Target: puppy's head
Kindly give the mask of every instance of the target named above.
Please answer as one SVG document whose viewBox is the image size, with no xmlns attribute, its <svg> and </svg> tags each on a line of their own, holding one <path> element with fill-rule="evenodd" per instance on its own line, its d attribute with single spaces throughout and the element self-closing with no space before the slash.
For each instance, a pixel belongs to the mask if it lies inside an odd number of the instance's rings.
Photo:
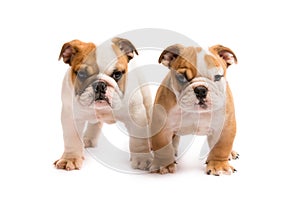
<svg viewBox="0 0 300 200">
<path fill-rule="evenodd" d="M 114 38 L 97 47 L 91 43 L 85 43 L 78 40 L 74 40 L 63 45 L 59 58 L 63 58 L 63 61 L 71 66 L 71 79 L 74 86 L 76 98 L 78 99 L 79 103 L 85 106 L 89 106 L 95 102 L 102 104 L 111 106 L 117 104 L 122 97 L 125 89 L 127 69 L 129 61 L 134 57 L 134 53 L 138 54 L 137 51 L 130 41 L 122 38 Z"/>
<path fill-rule="evenodd" d="M 99 70 L 96 63 L 95 50 L 96 46 L 92 43 L 86 43 L 79 40 L 73 40 L 71 41 L 66 43 L 62 46 L 61 51 L 59 56 L 59 60 L 62 58 L 64 62 L 65 63 L 70 65 L 71 69 L 70 71 L 71 75 L 71 80 L 75 90 L 76 95 L 82 93 L 82 92 L 86 86 L 87 79 L 89 79 L 99 73 Z"/>
<path fill-rule="evenodd" d="M 159 57 L 159 62 L 171 69 L 171 89 L 177 97 L 177 100 L 182 109 L 193 111 L 199 111 L 214 110 L 224 106 L 226 94 L 226 82 L 225 77 L 227 68 L 233 63 L 237 63 L 237 59 L 233 51 L 228 48 L 221 45 L 217 45 L 213 46 L 208 49 L 204 49 L 200 47 L 186 47 L 177 43 L 165 49 Z"/>
</svg>

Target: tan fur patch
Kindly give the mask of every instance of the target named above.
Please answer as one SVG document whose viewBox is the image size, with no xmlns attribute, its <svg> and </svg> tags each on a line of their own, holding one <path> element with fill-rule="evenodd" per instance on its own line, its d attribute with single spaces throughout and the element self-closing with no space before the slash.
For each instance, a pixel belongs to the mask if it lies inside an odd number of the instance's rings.
<svg viewBox="0 0 300 200">
<path fill-rule="evenodd" d="M 127 72 L 127 65 L 128 61 L 126 55 L 122 53 L 120 49 L 114 44 L 112 44 L 112 48 L 115 53 L 116 53 L 118 61 L 117 62 L 115 66 L 117 70 L 123 72 Z"/>
<path fill-rule="evenodd" d="M 210 68 L 215 67 L 219 67 L 220 65 L 220 64 L 217 59 L 210 55 L 205 55 L 204 58 L 206 63 L 209 69 Z"/>
<path fill-rule="evenodd" d="M 72 64 L 72 72 L 71 70 L 72 76 L 72 82 L 74 85 L 77 74 L 76 76 L 76 73 L 84 64 L 90 66 L 89 69 L 90 72 L 99 70 L 98 69 L 96 65 L 95 66 L 96 60 L 95 53 L 95 49 L 91 49 L 88 53 L 88 51 L 86 51 L 83 57 L 82 54 L 80 54 L 77 56 L 75 56 L 75 59 L 71 62 Z"/>
<path fill-rule="evenodd" d="M 187 69 L 185 73 L 186 73 L 186 77 L 189 81 L 193 79 L 196 75 L 196 71 L 192 69 L 195 69 L 193 68 L 191 69 Z"/>
<path fill-rule="evenodd" d="M 72 70 L 71 71 L 71 80 L 73 84 L 75 83 L 76 75 L 76 73 L 84 63 L 87 65 L 94 65 L 95 61 L 95 48 L 96 48 L 95 44 L 91 43 L 86 43 L 79 40 L 72 40 L 72 41 L 65 43 L 62 48 L 59 57 L 59 59 L 63 58 L 63 61 L 71 66 Z"/>
<path fill-rule="evenodd" d="M 124 92 L 125 90 L 126 75 L 128 70 L 128 60 L 126 55 L 122 53 L 122 51 L 114 44 L 112 44 L 112 48 L 115 53 L 116 53 L 117 57 L 117 62 L 115 66 L 116 70 L 122 72 L 123 72 L 124 76 L 118 81 L 118 84 L 121 91 Z"/>
<path fill-rule="evenodd" d="M 185 74 L 187 79 L 190 80 L 192 80 L 197 74 L 197 66 L 196 68 L 197 55 L 196 48 L 192 47 L 188 47 L 184 49 L 183 48 L 182 52 L 172 64 L 172 66 L 171 67 L 177 71 L 179 73 Z"/>
</svg>

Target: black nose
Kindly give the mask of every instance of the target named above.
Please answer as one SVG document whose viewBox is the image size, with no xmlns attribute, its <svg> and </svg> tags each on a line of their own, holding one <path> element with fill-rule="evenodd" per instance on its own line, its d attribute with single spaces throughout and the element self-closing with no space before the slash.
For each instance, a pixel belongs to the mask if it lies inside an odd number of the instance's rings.
<svg viewBox="0 0 300 200">
<path fill-rule="evenodd" d="M 105 93 L 107 88 L 107 86 L 105 82 L 102 81 L 98 81 L 100 82 L 97 82 L 93 84 L 93 88 L 95 93 Z"/>
<path fill-rule="evenodd" d="M 101 81 L 94 83 L 92 86 L 95 93 L 95 100 L 105 100 L 105 95 L 107 88 L 107 84 L 105 82 Z"/>
<path fill-rule="evenodd" d="M 195 93 L 197 98 L 200 99 L 206 98 L 208 90 L 206 87 L 202 86 L 198 86 L 194 88 L 194 93 Z"/>
</svg>

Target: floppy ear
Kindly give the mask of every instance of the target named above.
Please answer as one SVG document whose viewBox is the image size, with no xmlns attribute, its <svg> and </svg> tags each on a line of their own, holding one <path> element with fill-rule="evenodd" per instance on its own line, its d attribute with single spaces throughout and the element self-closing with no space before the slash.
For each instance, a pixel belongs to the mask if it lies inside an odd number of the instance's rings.
<svg viewBox="0 0 300 200">
<path fill-rule="evenodd" d="M 118 46 L 122 53 L 126 55 L 128 60 L 128 62 L 134 57 L 134 53 L 136 53 L 137 56 L 138 54 L 138 53 L 134 45 L 128 40 L 123 38 L 116 37 L 112 39 L 112 42 L 116 45 Z"/>
<path fill-rule="evenodd" d="M 58 60 L 61 60 L 59 59 L 63 58 L 64 63 L 69 64 L 71 67 L 71 63 L 72 59 L 78 51 L 78 49 L 74 48 L 76 47 L 71 44 L 75 42 L 78 40 L 73 40 L 73 41 L 65 43 L 62 47 L 61 50 Z"/>
<path fill-rule="evenodd" d="M 95 49 L 95 45 L 92 43 L 86 43 L 79 40 L 72 40 L 72 41 L 65 43 L 62 47 L 58 60 L 61 60 L 59 59 L 63 58 L 64 63 L 69 64 L 71 67 L 74 62 L 79 63 L 90 53 Z"/>
<path fill-rule="evenodd" d="M 226 62 L 227 66 L 227 68 L 232 64 L 237 64 L 237 60 L 236 56 L 232 50 L 230 48 L 222 46 L 223 45 L 215 45 L 211 47 L 211 50 L 216 53 Z"/>
<path fill-rule="evenodd" d="M 158 62 L 163 64 L 164 65 L 168 67 L 170 67 L 172 61 L 176 59 L 180 54 L 180 50 L 184 47 L 178 44 L 176 44 L 171 46 L 170 46 L 165 49 L 161 54 L 159 58 Z"/>
</svg>

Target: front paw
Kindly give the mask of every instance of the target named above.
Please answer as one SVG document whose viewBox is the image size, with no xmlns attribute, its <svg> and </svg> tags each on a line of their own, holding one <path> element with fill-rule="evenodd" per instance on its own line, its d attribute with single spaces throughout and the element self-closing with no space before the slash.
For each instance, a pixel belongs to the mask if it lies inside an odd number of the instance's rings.
<svg viewBox="0 0 300 200">
<path fill-rule="evenodd" d="M 175 173 L 176 171 L 176 163 L 174 163 L 176 162 L 172 163 L 166 166 L 161 166 L 156 164 L 152 164 L 150 168 L 150 172 L 153 173 L 167 174 L 168 173 Z"/>
<path fill-rule="evenodd" d="M 236 172 L 236 169 L 235 169 L 230 165 L 228 161 L 216 161 L 212 160 L 207 162 L 206 173 L 209 175 L 213 175 L 218 176 L 222 174 L 231 175 L 231 174 Z"/>
<path fill-rule="evenodd" d="M 176 169 L 176 165 L 174 153 L 174 148 L 171 142 L 169 144 L 158 150 L 154 151 L 154 159 L 152 163 L 150 168 L 150 172 L 163 174 L 170 173 L 175 173 Z"/>
<path fill-rule="evenodd" d="M 149 169 L 151 162 L 152 164 L 153 157 L 151 153 L 131 153 L 131 164 L 132 168 L 136 169 L 147 170 Z"/>
<path fill-rule="evenodd" d="M 81 168 L 83 161 L 84 158 L 82 156 L 76 157 L 69 157 L 61 156 L 63 157 L 54 162 L 55 167 L 58 169 L 63 169 L 68 171 L 73 170 L 79 170 Z"/>
</svg>

